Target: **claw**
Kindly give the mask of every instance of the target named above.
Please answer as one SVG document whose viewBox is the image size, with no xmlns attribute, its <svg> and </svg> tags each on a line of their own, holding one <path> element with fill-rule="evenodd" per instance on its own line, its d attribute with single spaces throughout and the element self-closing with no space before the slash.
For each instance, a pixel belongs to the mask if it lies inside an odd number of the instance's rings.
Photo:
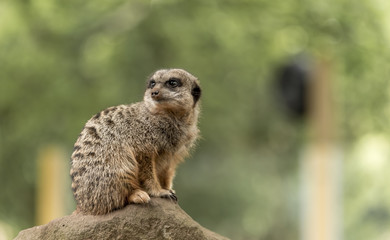
<svg viewBox="0 0 390 240">
<path fill-rule="evenodd" d="M 174 201 L 177 202 L 178 200 L 177 196 L 175 194 L 175 192 L 174 194 L 171 190 L 170 192 L 172 193 L 168 196 Z"/>
<path fill-rule="evenodd" d="M 178 200 L 177 196 L 175 194 L 171 189 L 169 192 L 169 194 L 163 195 L 160 197 L 165 198 L 175 201 L 173 202 L 175 202 L 179 201 Z"/>
</svg>

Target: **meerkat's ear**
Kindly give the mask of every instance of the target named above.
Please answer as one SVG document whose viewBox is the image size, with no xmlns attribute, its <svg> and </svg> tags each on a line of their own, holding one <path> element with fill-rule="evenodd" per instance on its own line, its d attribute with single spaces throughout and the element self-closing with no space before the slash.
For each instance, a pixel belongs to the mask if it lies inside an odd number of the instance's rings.
<svg viewBox="0 0 390 240">
<path fill-rule="evenodd" d="M 195 105 L 200 98 L 201 96 L 201 89 L 198 84 L 195 83 L 192 89 L 191 93 L 193 97 L 194 101 L 194 107 Z"/>
</svg>

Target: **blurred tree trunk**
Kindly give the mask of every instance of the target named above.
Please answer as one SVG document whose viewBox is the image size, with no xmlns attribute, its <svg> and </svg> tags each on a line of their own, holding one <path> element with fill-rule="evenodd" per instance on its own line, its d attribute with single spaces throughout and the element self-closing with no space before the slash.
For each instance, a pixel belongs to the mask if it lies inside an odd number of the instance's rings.
<svg viewBox="0 0 390 240">
<path fill-rule="evenodd" d="M 66 173 L 63 169 L 67 169 L 64 151 L 60 147 L 53 145 L 41 147 L 38 159 L 37 189 L 36 214 L 36 224 L 39 225 L 45 224 L 54 219 L 65 215 L 65 202 L 66 196 L 65 177 Z"/>
<path fill-rule="evenodd" d="M 334 115 L 335 112 L 332 100 L 332 80 L 330 75 L 331 67 L 329 61 L 321 60 L 317 62 L 310 81 L 308 94 L 309 120 L 308 130 L 309 134 L 308 144 L 304 154 L 302 168 L 303 203 L 302 210 L 302 240 L 336 240 L 341 239 L 341 190 L 341 159 L 337 149 L 335 136 Z"/>
</svg>

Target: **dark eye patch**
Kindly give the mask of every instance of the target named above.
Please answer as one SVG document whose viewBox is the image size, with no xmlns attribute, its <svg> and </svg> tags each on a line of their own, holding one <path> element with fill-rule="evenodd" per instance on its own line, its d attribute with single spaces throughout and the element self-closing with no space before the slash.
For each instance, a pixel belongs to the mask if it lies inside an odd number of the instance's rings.
<svg viewBox="0 0 390 240">
<path fill-rule="evenodd" d="M 173 88 L 174 88 L 182 86 L 182 84 L 181 79 L 177 78 L 171 78 L 165 83 L 168 87 Z"/>
<path fill-rule="evenodd" d="M 156 84 L 155 79 L 154 81 L 153 79 L 149 81 L 148 88 L 153 88 Z"/>
</svg>

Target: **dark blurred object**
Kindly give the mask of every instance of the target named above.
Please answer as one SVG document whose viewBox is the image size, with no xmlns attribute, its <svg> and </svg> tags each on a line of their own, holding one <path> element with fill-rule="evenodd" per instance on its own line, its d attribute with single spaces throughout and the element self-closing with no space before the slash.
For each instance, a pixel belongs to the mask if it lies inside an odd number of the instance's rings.
<svg viewBox="0 0 390 240">
<path fill-rule="evenodd" d="M 277 99 L 286 110 L 289 115 L 296 118 L 302 118 L 306 116 L 308 111 L 307 102 L 307 98 L 308 84 L 310 77 L 310 72 L 309 61 L 306 56 L 299 55 L 280 67 L 276 73 L 276 87 Z"/>
</svg>

